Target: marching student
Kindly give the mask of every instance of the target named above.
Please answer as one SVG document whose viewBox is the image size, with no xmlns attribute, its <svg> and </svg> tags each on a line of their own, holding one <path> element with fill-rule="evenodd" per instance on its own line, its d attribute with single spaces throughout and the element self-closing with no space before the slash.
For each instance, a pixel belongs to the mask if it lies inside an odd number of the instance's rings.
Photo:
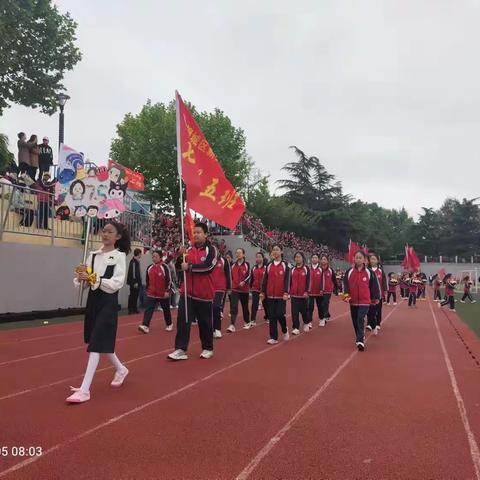
<svg viewBox="0 0 480 480">
<path fill-rule="evenodd" d="M 232 286 L 230 263 L 218 252 L 216 264 L 212 274 L 213 276 L 214 289 L 215 293 L 213 303 L 213 326 L 214 330 L 213 335 L 214 338 L 222 338 L 221 328 L 221 324 L 223 317 L 223 313 L 226 293 L 230 291 Z"/>
<path fill-rule="evenodd" d="M 290 340 L 285 316 L 286 310 L 286 301 L 288 300 L 289 284 L 289 267 L 282 257 L 283 248 L 279 245 L 273 244 L 271 254 L 272 260 L 267 266 L 263 281 L 261 299 L 265 298 L 267 303 L 267 309 L 269 321 L 270 339 L 266 342 L 269 344 L 274 344 L 278 343 L 278 327 L 277 323 L 280 325 L 284 341 Z"/>
<path fill-rule="evenodd" d="M 251 272 L 250 281 L 250 290 L 252 295 L 251 316 L 251 325 L 256 325 L 256 318 L 259 307 L 261 288 L 262 290 L 263 278 L 265 273 L 266 267 L 266 260 L 264 255 L 261 251 L 256 254 L 256 263 Z M 262 303 L 264 311 L 264 318 L 266 321 L 267 317 L 266 302 L 263 299 Z"/>
<path fill-rule="evenodd" d="M 437 302 L 441 302 L 442 300 L 440 288 L 442 284 L 442 283 L 437 274 L 437 275 L 434 276 L 433 282 L 433 286 L 434 292 L 433 301 Z"/>
<path fill-rule="evenodd" d="M 361 249 L 354 254 L 354 265 L 346 271 L 344 278 L 344 300 L 350 303 L 351 316 L 356 338 L 356 346 L 359 351 L 364 351 L 365 347 L 365 317 L 369 310 L 370 305 L 379 303 L 380 297 L 380 291 L 378 281 L 376 275 L 371 269 L 367 267 L 367 260 L 364 252 Z"/>
<path fill-rule="evenodd" d="M 322 300 L 321 281 L 322 283 L 322 270 L 319 263 L 319 257 L 316 253 L 311 256 L 310 271 L 310 284 L 308 306 L 308 312 L 309 316 L 308 320 L 308 324 L 304 325 L 304 331 L 307 332 L 313 327 L 313 316 L 316 303 L 319 316 L 319 322 L 320 320 L 320 313 L 322 308 L 321 304 Z"/>
<path fill-rule="evenodd" d="M 138 326 L 138 330 L 145 334 L 149 333 L 150 324 L 155 310 L 159 304 L 163 311 L 167 331 L 173 331 L 173 326 L 170 307 L 170 299 L 172 284 L 170 270 L 167 265 L 163 262 L 163 252 L 155 249 L 152 253 L 152 264 L 146 269 L 146 287 L 145 310 L 142 324 Z"/>
<path fill-rule="evenodd" d="M 84 324 L 84 341 L 88 346 L 89 358 L 85 374 L 80 388 L 69 387 L 74 393 L 65 400 L 69 403 L 82 403 L 90 400 L 90 387 L 102 353 L 104 353 L 117 370 L 111 383 L 111 387 L 121 387 L 129 371 L 120 361 L 115 353 L 115 348 L 118 318 L 118 291 L 124 286 L 126 274 L 126 256 L 130 251 L 130 239 L 128 231 L 124 225 L 115 221 L 108 221 L 102 231 L 102 248 L 89 254 L 86 264 L 77 266 L 74 281 L 76 287 L 85 288 L 89 287 Z"/>
<path fill-rule="evenodd" d="M 242 309 L 245 330 L 251 328 L 249 313 L 249 289 L 250 267 L 249 263 L 245 260 L 245 250 L 242 248 L 238 248 L 235 253 L 237 259 L 235 263 L 234 262 L 231 269 L 232 281 L 232 291 L 230 301 L 230 312 L 231 316 L 230 320 L 231 324 L 227 329 L 227 332 L 231 333 L 235 332 L 235 325 L 238 312 L 238 302 L 240 301 Z"/>
<path fill-rule="evenodd" d="M 408 273 L 406 272 L 402 272 L 400 279 L 400 289 L 401 299 L 404 300 L 408 298 L 409 296 L 408 292 L 409 286 L 408 282 L 407 281 L 408 277 Z"/>
<path fill-rule="evenodd" d="M 336 278 L 337 290 L 339 294 L 343 293 L 343 283 L 344 271 L 340 269 L 339 268 L 336 272 Z"/>
<path fill-rule="evenodd" d="M 295 265 L 290 272 L 290 289 L 289 287 L 291 302 L 292 328 L 292 334 L 297 336 L 300 332 L 300 327 L 299 316 L 301 314 L 304 325 L 308 325 L 309 321 L 308 310 L 308 296 L 310 277 L 310 270 L 305 264 L 305 255 L 301 252 L 296 252 L 294 256 Z"/>
<path fill-rule="evenodd" d="M 136 314 L 140 313 L 138 309 L 138 299 L 140 291 L 142 287 L 142 279 L 140 269 L 140 261 L 142 254 L 141 249 L 137 248 L 133 252 L 133 257 L 130 261 L 128 269 L 127 278 L 127 284 L 130 288 L 130 292 L 128 300 L 128 310 L 129 314 Z"/>
<path fill-rule="evenodd" d="M 465 303 L 465 301 L 468 297 L 471 303 L 476 303 L 476 302 L 471 295 L 471 287 L 473 283 L 470 279 L 470 275 L 466 275 L 464 279 L 464 294 L 461 300 L 460 301 L 461 303 Z"/>
<path fill-rule="evenodd" d="M 455 312 L 455 300 L 454 296 L 455 292 L 455 287 L 457 283 L 455 279 L 453 278 L 452 274 L 448 274 L 444 276 L 443 282 L 445 286 L 445 300 L 437 304 L 440 308 L 448 304 L 450 311 Z"/>
<path fill-rule="evenodd" d="M 418 293 L 419 283 L 420 283 L 415 274 L 411 273 L 408 279 L 407 280 L 409 296 L 408 299 L 408 306 L 411 307 L 416 307 L 416 302 Z"/>
<path fill-rule="evenodd" d="M 393 305 L 397 305 L 397 294 L 396 292 L 398 284 L 398 281 L 395 274 L 391 271 L 388 275 L 388 287 L 386 304 L 389 305 L 391 297 L 393 301 Z"/>
<path fill-rule="evenodd" d="M 381 328 L 382 312 L 382 308 L 386 290 L 387 290 L 387 282 L 385 273 L 379 262 L 378 255 L 372 252 L 370 252 L 368 256 L 368 265 L 375 275 L 378 283 L 380 294 L 379 302 L 370 306 L 367 318 L 368 318 L 368 322 L 367 329 L 374 332 L 376 336 Z"/>
<path fill-rule="evenodd" d="M 320 298 L 319 321 L 319 326 L 323 327 L 330 319 L 330 314 L 329 310 L 330 300 L 333 293 L 337 295 L 338 291 L 335 274 L 333 270 L 330 266 L 330 262 L 328 257 L 325 253 L 320 256 L 321 279 L 320 290 L 323 294 Z"/>
<path fill-rule="evenodd" d="M 208 240 L 208 226 L 202 222 L 196 222 L 193 232 L 194 241 L 192 246 L 186 250 L 182 247 L 179 251 L 180 255 L 176 262 L 180 264 L 181 271 L 186 273 L 186 286 L 183 273 L 179 276 L 182 283 L 180 291 L 181 295 L 177 321 L 177 331 L 175 341 L 175 351 L 168 355 L 169 360 L 177 361 L 188 359 L 187 351 L 190 339 L 191 324 L 194 320 L 198 321 L 199 332 L 202 348 L 201 358 L 208 359 L 213 356 L 213 328 L 212 315 L 214 294 L 213 271 L 217 261 L 217 250 Z M 187 294 L 187 301 L 185 301 L 185 290 Z M 185 260 L 182 259 L 185 252 Z"/>
</svg>

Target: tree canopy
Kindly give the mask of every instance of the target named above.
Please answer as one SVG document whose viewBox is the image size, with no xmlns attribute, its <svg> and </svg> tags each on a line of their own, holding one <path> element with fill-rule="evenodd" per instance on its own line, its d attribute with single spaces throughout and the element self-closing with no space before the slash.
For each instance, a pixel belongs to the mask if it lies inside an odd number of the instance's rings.
<svg viewBox="0 0 480 480">
<path fill-rule="evenodd" d="M 28 107 L 41 108 L 43 112 L 51 114 L 57 109 L 57 95 L 65 89 L 62 83 L 65 72 L 72 69 L 81 60 L 81 54 L 75 43 L 75 34 L 77 25 L 68 13 L 62 15 L 50 0 L 3 0 L 0 4 L 0 114 L 11 103 L 17 103 Z"/>
<path fill-rule="evenodd" d="M 111 143 L 111 158 L 124 166 L 141 171 L 145 177 L 145 195 L 155 205 L 167 211 L 172 211 L 178 207 L 179 201 L 176 142 L 176 123 L 175 102 L 153 104 L 148 100 L 138 115 L 127 114 L 117 128 L 117 137 Z M 245 193 L 251 168 L 251 163 L 245 148 L 246 139 L 243 129 L 234 126 L 228 116 L 218 108 L 211 112 L 198 112 L 194 106 L 189 103 L 188 107 L 204 134 L 233 186 L 241 193 Z"/>
</svg>

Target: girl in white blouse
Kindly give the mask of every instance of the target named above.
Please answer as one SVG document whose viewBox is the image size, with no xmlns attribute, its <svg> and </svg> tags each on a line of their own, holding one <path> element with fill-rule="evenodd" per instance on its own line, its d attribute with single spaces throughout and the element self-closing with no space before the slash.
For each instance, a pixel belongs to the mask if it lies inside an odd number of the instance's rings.
<svg viewBox="0 0 480 480">
<path fill-rule="evenodd" d="M 129 372 L 114 353 L 118 318 L 118 292 L 125 283 L 126 271 L 126 256 L 130 251 L 130 240 L 128 232 L 123 224 L 110 220 L 103 229 L 102 234 L 103 247 L 99 250 L 91 252 L 85 265 L 77 266 L 74 282 L 75 286 L 82 288 L 89 287 L 85 316 L 84 329 L 84 340 L 88 347 L 89 357 L 87 367 L 83 381 L 79 388 L 70 387 L 73 393 L 65 400 L 69 403 L 82 403 L 90 400 L 90 388 L 100 357 L 100 353 L 105 353 L 116 369 L 115 377 L 111 383 L 111 387 L 118 387 L 122 385 L 125 378 Z"/>
</svg>

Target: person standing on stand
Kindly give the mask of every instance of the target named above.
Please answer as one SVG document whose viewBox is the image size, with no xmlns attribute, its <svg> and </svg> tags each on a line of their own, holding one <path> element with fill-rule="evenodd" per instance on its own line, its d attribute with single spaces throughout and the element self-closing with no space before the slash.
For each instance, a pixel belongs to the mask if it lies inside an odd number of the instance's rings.
<svg viewBox="0 0 480 480">
<path fill-rule="evenodd" d="M 50 168 L 53 164 L 53 154 L 52 149 L 49 145 L 49 141 L 48 137 L 43 137 L 42 143 L 39 147 L 39 179 L 42 179 L 44 173 L 49 173 Z"/>
<path fill-rule="evenodd" d="M 129 264 L 127 279 L 127 283 L 130 288 L 130 292 L 128 300 L 128 314 L 136 314 L 140 313 L 138 310 L 138 300 L 139 294 L 142 284 L 140 261 L 142 254 L 141 249 L 137 248 L 134 251 L 134 255 Z"/>
</svg>

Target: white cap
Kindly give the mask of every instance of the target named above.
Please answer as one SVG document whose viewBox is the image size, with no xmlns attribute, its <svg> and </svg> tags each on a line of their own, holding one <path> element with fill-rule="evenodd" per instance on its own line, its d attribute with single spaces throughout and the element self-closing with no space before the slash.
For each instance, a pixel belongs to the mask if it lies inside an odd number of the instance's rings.
<svg viewBox="0 0 480 480">
<path fill-rule="evenodd" d="M 43 136 L 43 140 L 45 140 L 49 141 L 49 138 L 45 136 L 44 138 Z"/>
</svg>

